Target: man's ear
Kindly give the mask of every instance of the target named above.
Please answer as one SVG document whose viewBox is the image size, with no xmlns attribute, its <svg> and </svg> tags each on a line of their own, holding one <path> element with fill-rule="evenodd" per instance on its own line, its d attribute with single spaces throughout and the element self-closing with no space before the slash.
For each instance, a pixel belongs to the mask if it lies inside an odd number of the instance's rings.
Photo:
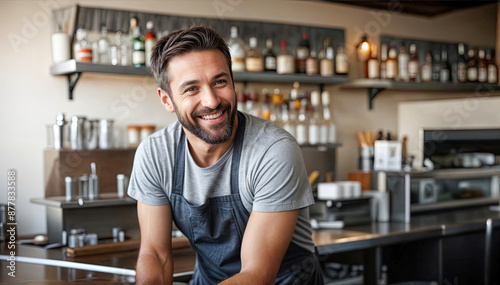
<svg viewBox="0 0 500 285">
<path fill-rule="evenodd" d="M 159 88 L 157 90 L 159 97 L 160 100 L 166 110 L 172 113 L 176 112 L 175 111 L 173 104 L 169 95 L 163 89 Z"/>
</svg>

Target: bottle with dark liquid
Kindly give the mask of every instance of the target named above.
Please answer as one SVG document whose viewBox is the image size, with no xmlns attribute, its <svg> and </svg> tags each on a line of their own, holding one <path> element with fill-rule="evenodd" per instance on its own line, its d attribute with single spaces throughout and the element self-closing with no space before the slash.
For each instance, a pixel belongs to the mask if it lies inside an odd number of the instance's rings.
<svg viewBox="0 0 500 285">
<path fill-rule="evenodd" d="M 382 79 L 386 79 L 387 77 L 387 65 L 386 67 L 387 59 L 387 44 L 383 44 L 381 45 L 380 62 L 380 78 Z"/>
<path fill-rule="evenodd" d="M 309 41 L 308 34 L 307 32 L 303 32 L 302 37 L 302 39 L 297 47 L 296 52 L 296 57 L 295 62 L 296 72 L 299 73 L 306 73 L 306 60 L 309 55 L 310 49 L 310 45 Z"/>
<path fill-rule="evenodd" d="M 410 44 L 409 51 L 409 57 L 408 70 L 409 80 L 412 82 L 416 82 L 419 72 L 419 66 L 417 50 L 416 44 L 412 43 L 414 44 Z"/>
<path fill-rule="evenodd" d="M 434 50 L 433 53 L 432 75 L 432 81 L 440 81 L 440 77 L 441 61 L 440 51 L 438 50 Z"/>
<path fill-rule="evenodd" d="M 386 62 L 386 75 L 387 79 L 393 79 L 393 80 L 397 78 L 398 69 L 397 56 L 397 51 L 395 46 L 391 44 L 391 46 L 388 53 L 388 58 Z"/>
<path fill-rule="evenodd" d="M 274 51 L 273 50 L 273 43 L 272 39 L 267 39 L 266 42 L 266 48 L 262 51 L 262 55 L 264 59 L 264 67 L 265 71 L 271 71 L 276 72 L 276 65 L 277 67 L 276 59 L 276 55 Z"/>
<path fill-rule="evenodd" d="M 488 74 L 488 83 L 497 83 L 498 81 L 498 67 L 495 62 L 494 59 L 493 55 L 490 49 L 486 51 L 486 55 Z"/>
<path fill-rule="evenodd" d="M 487 62 L 485 58 L 485 52 L 483 49 L 479 49 L 478 52 L 478 58 L 479 56 L 478 63 L 478 67 L 477 65 L 478 73 L 478 82 L 483 83 L 487 82 L 488 80 L 488 73 Z"/>
<path fill-rule="evenodd" d="M 475 52 L 473 48 L 469 48 L 468 53 L 467 73 L 467 78 L 469 82 L 477 82 L 478 80 L 478 62 L 475 56 Z"/>
<path fill-rule="evenodd" d="M 467 62 L 465 56 L 465 47 L 463 43 L 459 43 L 458 46 L 458 50 L 457 69 L 457 77 L 458 81 L 462 83 L 467 82 Z"/>
<path fill-rule="evenodd" d="M 441 59 L 440 76 L 439 76 L 441 84 L 442 83 L 446 83 L 450 81 L 450 66 L 448 62 L 447 54 L 447 50 L 445 49 L 444 48 L 441 52 Z"/>
<path fill-rule="evenodd" d="M 423 82 L 427 82 L 431 81 L 432 77 L 432 58 L 431 51 L 427 51 L 425 58 L 424 64 L 422 65 L 421 72 L 421 81 Z"/>
</svg>

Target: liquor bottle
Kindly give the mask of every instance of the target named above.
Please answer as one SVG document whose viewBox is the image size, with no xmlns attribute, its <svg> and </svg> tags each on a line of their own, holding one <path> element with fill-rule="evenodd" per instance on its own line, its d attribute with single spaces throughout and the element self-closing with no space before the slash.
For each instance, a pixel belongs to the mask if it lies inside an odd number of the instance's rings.
<svg viewBox="0 0 500 285">
<path fill-rule="evenodd" d="M 146 24 L 147 31 L 144 37 L 145 45 L 145 62 L 146 66 L 151 66 L 151 56 L 153 48 L 156 44 L 157 43 L 157 39 L 156 35 L 154 31 L 154 24 L 152 21 L 148 21 Z"/>
<path fill-rule="evenodd" d="M 230 38 L 228 42 L 228 46 L 229 46 L 232 64 L 232 71 L 237 72 L 241 72 L 245 71 L 245 62 L 246 50 L 244 41 L 239 37 L 238 32 L 238 26 L 232 26 L 231 29 Z"/>
<path fill-rule="evenodd" d="M 477 60 L 475 56 L 475 52 L 473 48 L 469 48 L 468 53 L 467 73 L 467 78 L 469 82 L 477 82 L 478 78 L 478 65 Z"/>
<path fill-rule="evenodd" d="M 422 66 L 421 71 L 421 81 L 424 82 L 430 82 L 432 78 L 432 58 L 431 51 L 427 51 L 425 56 L 425 60 Z"/>
<path fill-rule="evenodd" d="M 322 114 L 324 122 L 324 127 L 321 128 L 320 135 L 320 143 L 336 143 L 336 127 L 335 122 L 333 116 L 331 112 L 330 99 L 330 93 L 327 91 L 323 91 L 321 95 L 323 110 Z"/>
<path fill-rule="evenodd" d="M 372 79 L 380 78 L 379 74 L 380 70 L 379 63 L 377 56 L 377 51 L 375 46 L 372 46 L 371 54 L 370 58 L 366 61 L 365 72 L 365 77 Z"/>
<path fill-rule="evenodd" d="M 284 97 L 283 95 L 280 90 L 281 89 L 275 88 L 273 93 L 271 97 L 271 106 L 270 121 L 281 127 L 282 127 L 281 116 L 281 104 L 282 106 Z"/>
<path fill-rule="evenodd" d="M 311 95 L 312 115 L 309 120 L 309 132 L 308 136 L 309 140 L 309 144 L 315 145 L 320 143 L 320 130 L 322 123 L 321 117 L 320 114 L 320 99 L 321 101 L 320 92 L 318 91 L 313 91 L 312 90 Z"/>
<path fill-rule="evenodd" d="M 247 112 L 246 107 L 247 96 L 243 90 L 240 90 L 237 94 L 237 109 L 238 111 L 246 113 Z"/>
<path fill-rule="evenodd" d="M 290 105 L 288 102 L 284 102 L 281 106 L 282 108 L 281 115 L 281 119 L 282 127 L 294 137 L 296 137 L 296 133 L 295 128 L 296 130 L 295 122 L 291 119 Z"/>
<path fill-rule="evenodd" d="M 486 51 L 486 55 L 488 74 L 488 78 L 487 82 L 490 83 L 497 83 L 498 81 L 498 68 L 496 64 L 495 63 L 493 55 L 490 49 Z"/>
<path fill-rule="evenodd" d="M 288 51 L 287 47 L 287 43 L 286 40 L 281 40 L 281 49 L 277 57 L 277 73 L 280 74 L 291 74 L 295 73 L 295 60 L 292 54 Z"/>
<path fill-rule="evenodd" d="M 447 54 L 447 50 L 445 49 L 444 48 L 441 52 L 441 63 L 440 74 L 439 79 L 440 77 L 440 82 L 445 83 L 449 82 L 450 81 L 450 77 L 451 71 L 450 66 L 448 60 Z"/>
<path fill-rule="evenodd" d="M 122 32 L 118 30 L 115 34 L 115 39 L 110 46 L 110 60 L 112 65 L 121 65 L 121 49 L 123 33 Z"/>
<path fill-rule="evenodd" d="M 103 26 L 102 24 L 100 37 L 98 41 L 98 45 L 99 63 L 102 64 L 109 64 L 111 63 L 110 58 L 110 46 L 107 33 L 107 28 L 104 24 Z"/>
<path fill-rule="evenodd" d="M 306 60 L 306 74 L 309 75 L 315 75 L 319 74 L 319 65 L 315 50 L 311 50 L 310 53 L 309 57 Z"/>
<path fill-rule="evenodd" d="M 260 51 L 257 47 L 257 38 L 253 37 L 252 36 L 249 40 L 249 49 L 247 53 L 246 60 L 245 59 L 246 70 L 250 72 L 263 72 L 264 70 L 264 61 Z"/>
<path fill-rule="evenodd" d="M 400 46 L 398 57 L 398 81 L 408 82 L 409 80 L 408 68 L 409 60 L 409 55 L 406 51 L 406 47 L 403 41 Z"/>
<path fill-rule="evenodd" d="M 296 131 L 296 139 L 298 144 L 300 145 L 307 144 L 308 142 L 308 126 L 307 105 L 307 98 L 302 98 L 300 102 L 300 106 L 297 118 Z"/>
<path fill-rule="evenodd" d="M 338 75 L 347 75 L 348 73 L 348 59 L 346 53 L 345 55 L 345 50 L 343 45 L 339 45 L 336 50 L 335 59 L 335 73 Z"/>
<path fill-rule="evenodd" d="M 485 58 L 485 52 L 483 49 L 479 49 L 478 52 L 478 57 L 479 57 L 477 66 L 478 74 L 478 82 L 482 83 L 486 83 L 488 80 L 488 71 L 487 62 Z"/>
<path fill-rule="evenodd" d="M 144 42 L 141 36 L 140 28 L 141 27 L 137 26 L 134 28 L 133 35 L 133 45 L 132 62 L 135 67 L 140 67 L 145 65 L 145 47 Z"/>
<path fill-rule="evenodd" d="M 263 50 L 262 55 L 264 59 L 265 71 L 271 71 L 276 72 L 276 66 L 277 68 L 276 60 L 276 56 L 273 50 L 273 43 L 272 39 L 267 39 L 266 42 L 266 48 Z"/>
<path fill-rule="evenodd" d="M 74 56 L 76 61 L 79 62 L 92 62 L 92 45 L 87 41 L 86 36 L 87 36 L 87 32 L 83 27 L 79 27 L 76 32 L 76 41 L 73 48 Z"/>
<path fill-rule="evenodd" d="M 393 79 L 393 80 L 397 78 L 398 68 L 397 57 L 397 53 L 396 49 L 394 45 L 391 45 L 391 46 L 388 53 L 388 58 L 386 62 L 386 75 L 387 79 Z"/>
<path fill-rule="evenodd" d="M 122 65 L 127 66 L 132 66 L 133 64 L 133 47 L 134 31 L 135 29 L 138 25 L 138 19 L 135 17 L 131 17 L 129 21 L 129 29 L 128 34 L 123 37 L 123 41 L 121 50 L 122 58 Z"/>
<path fill-rule="evenodd" d="M 299 43 L 296 49 L 296 57 L 295 62 L 296 72 L 299 73 L 306 73 L 306 60 L 309 55 L 310 49 L 310 45 L 309 41 L 308 34 L 307 32 L 303 32 L 302 36 L 302 40 Z"/>
<path fill-rule="evenodd" d="M 433 53 L 432 73 L 432 81 L 440 81 L 440 77 L 441 61 L 440 51 L 438 50 L 434 50 Z"/>
<path fill-rule="evenodd" d="M 465 47 L 463 43 L 459 43 L 458 46 L 457 70 L 457 77 L 458 81 L 462 83 L 467 82 L 467 62 L 465 56 Z"/>
<path fill-rule="evenodd" d="M 380 62 L 380 78 L 382 79 L 386 79 L 387 77 L 387 44 L 383 44 L 381 45 Z"/>
<path fill-rule="evenodd" d="M 419 73 L 419 67 L 418 56 L 416 46 L 416 44 L 410 44 L 409 51 L 409 65 L 408 63 L 409 80 L 412 82 L 418 81 L 417 80 Z"/>
<path fill-rule="evenodd" d="M 261 118 L 268 120 L 270 120 L 270 112 L 271 114 L 270 107 L 270 96 L 268 90 L 264 88 L 262 91 L 263 102 L 261 108 Z"/>
<path fill-rule="evenodd" d="M 261 111 L 258 100 L 258 93 L 253 89 L 251 89 L 249 93 L 249 97 L 247 101 L 246 102 L 246 109 L 248 113 L 254 116 L 259 117 L 261 116 Z"/>
<path fill-rule="evenodd" d="M 333 49 L 331 45 L 331 40 L 330 38 L 326 38 L 323 43 L 324 43 L 324 46 L 319 55 L 320 63 L 320 75 L 324 77 L 329 77 L 333 76 L 334 72 L 334 53 Z"/>
</svg>

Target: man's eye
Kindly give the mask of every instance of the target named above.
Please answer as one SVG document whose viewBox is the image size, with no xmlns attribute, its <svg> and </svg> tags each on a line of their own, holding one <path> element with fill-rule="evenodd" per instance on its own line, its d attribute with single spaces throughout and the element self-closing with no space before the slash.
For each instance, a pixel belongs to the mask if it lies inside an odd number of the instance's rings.
<svg viewBox="0 0 500 285">
<path fill-rule="evenodd" d="M 186 88 L 185 93 L 189 92 L 193 92 L 196 91 L 196 87 L 191 87 L 187 89 Z"/>
<path fill-rule="evenodd" d="M 221 80 L 217 80 L 215 83 L 215 85 L 218 85 L 223 84 L 227 82 L 225 79 L 219 79 Z"/>
</svg>

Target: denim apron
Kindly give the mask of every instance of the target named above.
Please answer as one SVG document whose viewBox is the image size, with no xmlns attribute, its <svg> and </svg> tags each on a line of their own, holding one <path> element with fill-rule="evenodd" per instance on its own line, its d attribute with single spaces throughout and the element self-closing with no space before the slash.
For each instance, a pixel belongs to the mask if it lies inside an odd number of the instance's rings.
<svg viewBox="0 0 500 285">
<path fill-rule="evenodd" d="M 192 247 L 196 252 L 196 263 L 194 273 L 190 284 L 203 285 L 216 284 L 238 273 L 241 269 L 240 251 L 243 235 L 248 221 L 249 215 L 240 198 L 238 185 L 239 169 L 245 126 L 245 117 L 238 111 L 238 119 L 239 125 L 233 145 L 230 182 L 231 190 L 231 195 L 210 198 L 202 205 L 191 205 L 183 196 L 183 188 L 185 164 L 185 135 L 182 130 L 177 150 L 174 171 L 174 177 L 171 201 L 173 218 L 177 227 L 189 240 Z M 275 284 L 323 284 L 315 255 L 291 242 L 281 265 Z"/>
</svg>

